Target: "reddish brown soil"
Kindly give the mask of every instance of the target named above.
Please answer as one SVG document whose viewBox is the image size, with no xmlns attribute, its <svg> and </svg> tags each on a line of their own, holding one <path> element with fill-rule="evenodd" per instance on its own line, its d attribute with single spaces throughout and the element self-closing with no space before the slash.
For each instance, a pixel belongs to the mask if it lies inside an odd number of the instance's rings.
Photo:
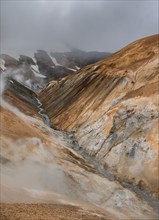
<svg viewBox="0 0 159 220">
<path fill-rule="evenodd" d="M 91 211 L 86 211 L 78 207 L 69 205 L 65 205 L 45 204 L 0 204 L 0 219 L 3 220 L 111 220 L 115 219 L 110 217 L 110 215 L 106 217 L 102 217 L 97 215 L 93 215 Z"/>
</svg>

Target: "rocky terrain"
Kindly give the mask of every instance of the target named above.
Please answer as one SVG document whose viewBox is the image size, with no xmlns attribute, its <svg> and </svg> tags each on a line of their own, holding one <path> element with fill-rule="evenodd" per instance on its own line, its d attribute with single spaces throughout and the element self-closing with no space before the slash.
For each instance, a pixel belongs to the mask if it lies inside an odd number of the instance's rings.
<svg viewBox="0 0 159 220">
<path fill-rule="evenodd" d="M 2 204 L 1 206 L 0 204 L 1 210 L 1 218 L 4 219 L 14 220 L 17 219 L 26 219 L 49 220 L 62 220 L 60 219 L 69 220 L 115 220 L 115 218 L 112 218 L 108 213 L 106 218 L 105 215 L 92 212 L 92 210 L 84 209 L 83 209 L 79 207 L 68 205 L 47 204 Z"/>
<path fill-rule="evenodd" d="M 126 220 L 130 219 L 135 220 L 157 220 L 159 207 L 158 196 L 158 120 L 159 113 L 158 108 L 158 67 L 158 50 L 159 34 L 136 41 L 109 57 L 94 64 L 89 65 L 57 81 L 51 81 L 40 93 L 36 93 L 22 83 L 3 74 L 3 88 L 1 92 L 1 150 L 0 154 L 1 168 L 1 219 L 70 219 L 111 220 L 115 219 Z M 21 63 L 25 59 L 28 65 L 34 65 L 30 59 L 21 57 Z M 48 65 L 52 65 L 51 60 L 47 59 Z"/>
<path fill-rule="evenodd" d="M 44 106 L 53 126 L 61 130 L 73 132 L 76 139 L 81 149 L 101 163 L 105 168 L 110 170 L 119 178 L 123 178 L 136 185 L 150 192 L 157 197 L 158 193 L 158 122 L 159 113 L 158 106 L 158 90 L 159 86 L 158 77 L 159 70 L 158 57 L 158 35 L 139 40 L 129 45 L 108 58 L 97 63 L 86 67 L 73 76 L 68 77 L 61 81 L 57 85 L 51 84 L 41 92 L 39 97 Z"/>
</svg>

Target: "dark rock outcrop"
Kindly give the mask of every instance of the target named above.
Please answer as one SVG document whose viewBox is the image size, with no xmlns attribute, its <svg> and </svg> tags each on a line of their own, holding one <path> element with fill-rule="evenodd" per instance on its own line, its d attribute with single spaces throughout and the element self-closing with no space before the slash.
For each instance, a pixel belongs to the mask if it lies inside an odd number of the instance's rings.
<svg viewBox="0 0 159 220">
<path fill-rule="evenodd" d="M 1 56 L 0 54 L 0 58 L 4 60 L 5 61 L 5 65 L 6 69 L 8 67 L 14 68 L 18 66 L 16 65 L 19 65 L 19 61 L 12 57 L 8 55 L 4 54 L 2 54 Z"/>
<path fill-rule="evenodd" d="M 35 65 L 35 63 L 32 58 L 28 57 L 29 56 L 20 55 L 19 59 L 19 63 L 21 64 L 25 63 L 23 64 L 34 65 Z"/>
</svg>

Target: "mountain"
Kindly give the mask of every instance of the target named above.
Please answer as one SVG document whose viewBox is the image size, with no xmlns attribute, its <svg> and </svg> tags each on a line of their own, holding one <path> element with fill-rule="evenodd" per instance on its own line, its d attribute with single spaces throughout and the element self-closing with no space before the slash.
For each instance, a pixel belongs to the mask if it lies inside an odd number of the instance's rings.
<svg viewBox="0 0 159 220">
<path fill-rule="evenodd" d="M 56 58 L 57 62 L 61 65 L 63 65 L 73 69 L 78 70 L 78 69 L 94 63 L 102 59 L 111 55 L 110 53 L 104 52 L 97 52 L 95 51 L 87 52 L 76 49 L 72 49 L 71 52 L 63 52 L 59 53 L 55 52 L 56 53 L 51 52 L 51 56 Z"/>
<path fill-rule="evenodd" d="M 157 99 L 158 49 L 158 35 L 136 41 L 109 57 L 94 64 L 89 65 L 57 81 L 53 80 L 40 92 L 35 92 L 22 82 L 19 82 L 3 72 L 1 76 L 1 102 L 0 106 L 1 120 L 1 149 L 0 153 L 1 173 L 1 213 L 2 219 L 53 219 L 74 220 L 78 219 L 89 220 L 105 220 L 152 219 L 157 220 L 159 203 L 157 197 L 157 143 L 158 103 Z M 22 66 L 34 66 L 35 61 L 21 55 Z M 51 60 L 47 59 L 48 65 L 52 65 Z"/>
<path fill-rule="evenodd" d="M 44 87 L 45 84 L 47 83 L 46 76 L 40 73 L 37 65 L 35 61 L 31 58 L 27 56 L 21 55 L 19 56 L 19 60 L 17 60 L 10 56 L 3 54 L 0 57 L 0 74 L 4 74 L 8 77 L 12 79 L 16 80 L 26 86 L 36 91 Z"/>
<path fill-rule="evenodd" d="M 101 58 L 107 57 L 110 53 L 96 52 L 86 52 L 78 50 L 74 50 L 73 52 L 52 53 L 49 55 L 45 50 L 39 50 L 34 54 L 34 58 L 23 55 L 20 55 L 18 60 L 8 55 L 4 54 L 0 55 L 0 73 L 5 72 L 9 75 L 14 79 L 27 86 L 35 91 L 37 91 L 45 86 L 49 82 L 53 80 L 57 81 L 58 80 L 70 74 L 72 74 L 79 70 L 82 67 L 88 64 L 93 63 L 97 61 Z"/>
<path fill-rule="evenodd" d="M 39 98 L 43 104 L 45 110 L 51 121 L 52 126 L 57 129 L 74 133 L 74 137 L 78 143 L 80 149 L 81 149 L 105 167 L 105 169 L 109 169 L 118 179 L 123 179 L 145 190 L 158 198 L 158 186 L 159 181 L 158 176 L 158 121 L 159 113 L 158 90 L 159 86 L 158 77 L 159 70 L 158 63 L 158 49 L 159 35 L 155 35 L 134 42 L 109 57 L 94 64 L 87 66 L 74 75 L 69 76 L 56 84 L 51 84 L 40 93 Z"/>
</svg>

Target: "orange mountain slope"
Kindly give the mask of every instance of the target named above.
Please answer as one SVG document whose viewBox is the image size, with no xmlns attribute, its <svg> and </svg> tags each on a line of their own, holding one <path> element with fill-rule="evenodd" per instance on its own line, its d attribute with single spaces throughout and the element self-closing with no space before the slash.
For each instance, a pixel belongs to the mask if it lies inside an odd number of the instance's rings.
<svg viewBox="0 0 159 220">
<path fill-rule="evenodd" d="M 158 178 L 158 135 L 159 99 L 158 95 L 159 89 L 159 35 L 155 35 L 134 42 L 104 60 L 88 66 L 80 70 L 77 74 L 65 78 L 57 83 L 52 82 L 39 94 L 39 98 L 43 104 L 53 126 L 58 129 L 73 132 L 80 148 L 90 155 L 107 168 L 118 178 L 123 178 L 158 197 L 159 176 Z"/>
</svg>

